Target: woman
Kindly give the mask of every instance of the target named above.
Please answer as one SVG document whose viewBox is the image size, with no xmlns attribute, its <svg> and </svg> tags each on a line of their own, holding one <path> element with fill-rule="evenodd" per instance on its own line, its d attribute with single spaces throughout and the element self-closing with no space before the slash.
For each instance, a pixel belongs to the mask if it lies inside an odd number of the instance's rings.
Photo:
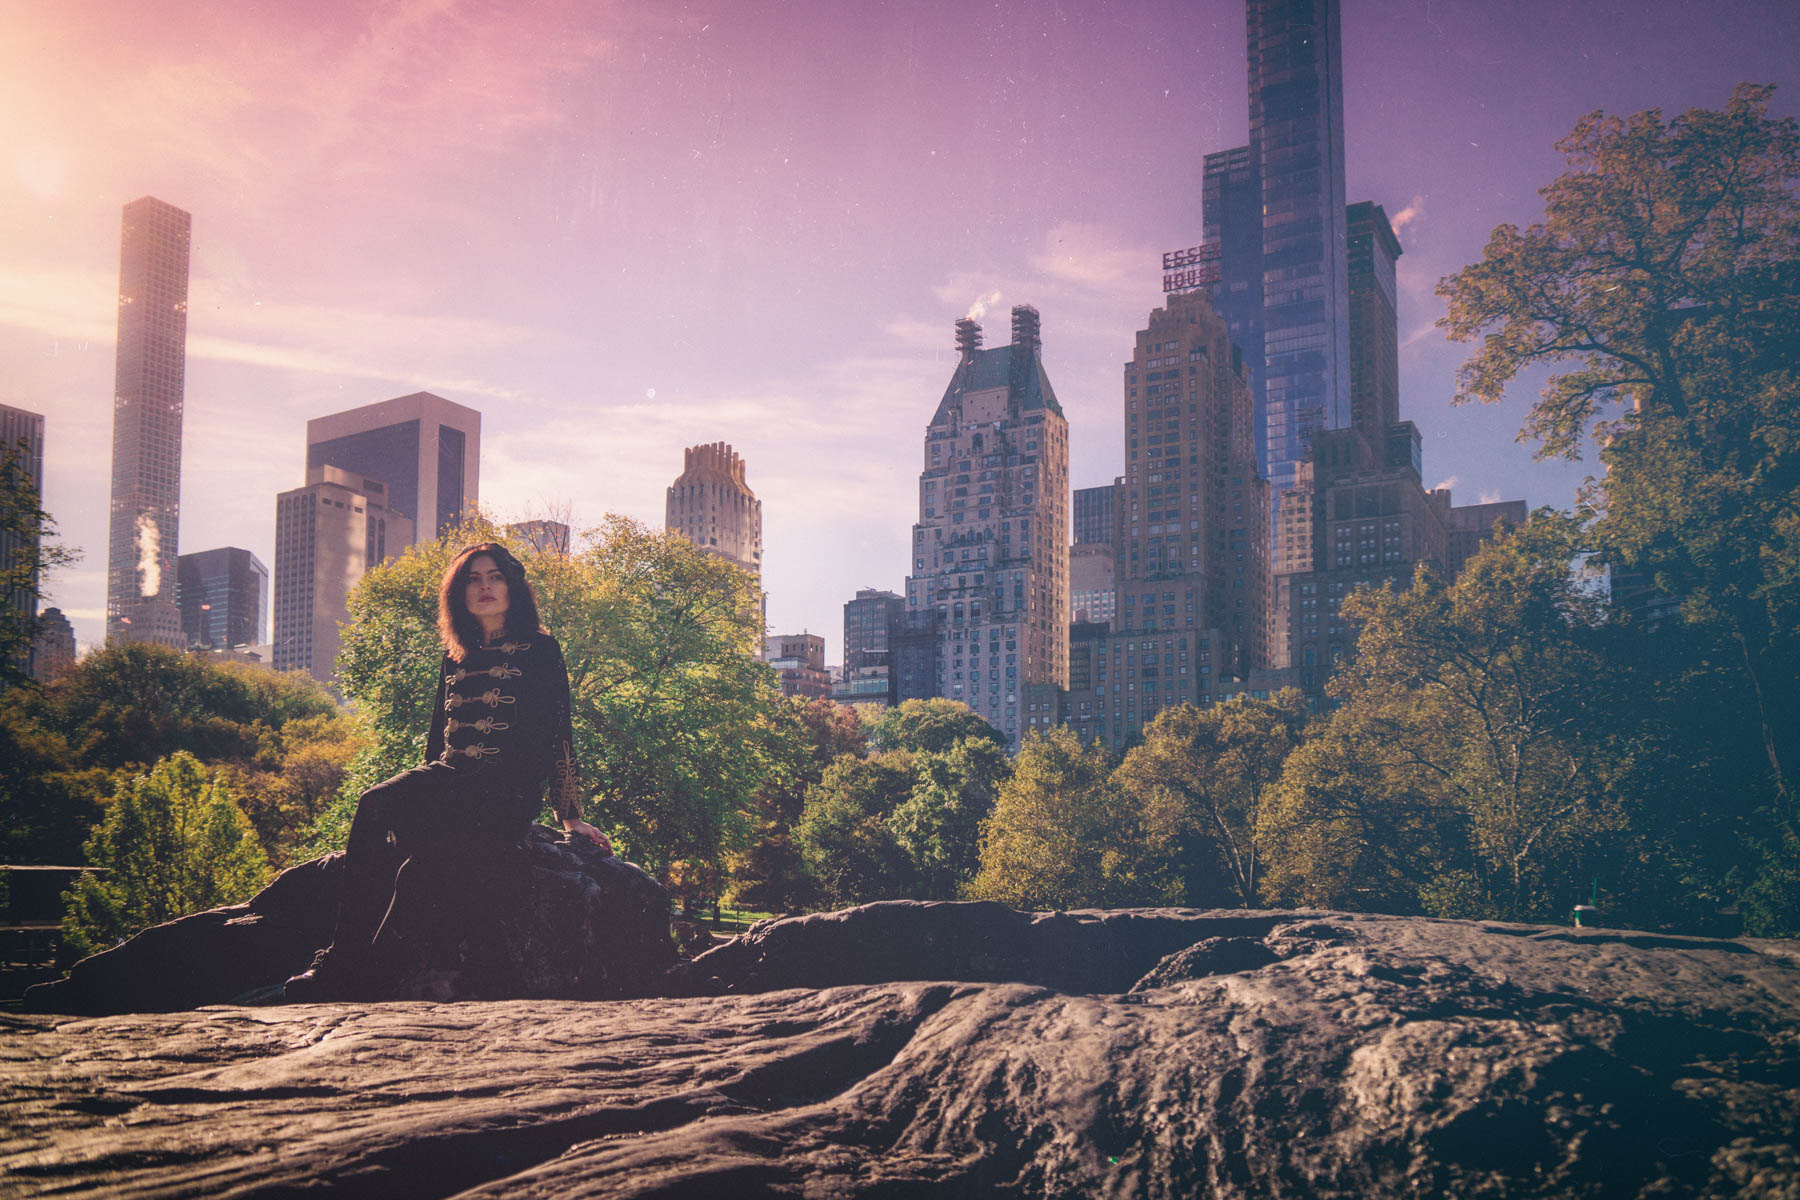
<svg viewBox="0 0 1800 1200">
<path fill-rule="evenodd" d="M 443 576 L 439 594 L 439 633 L 444 649 L 425 762 L 368 790 L 360 797 L 347 843 L 339 914 L 331 946 L 318 954 L 309 970 L 287 981 L 286 994 L 291 1001 L 342 997 L 375 985 L 375 944 L 396 901 L 396 879 L 412 856 L 456 849 L 480 851 L 520 839 L 537 816 L 547 781 L 551 806 L 566 832 L 586 838 L 610 854 L 609 840 L 582 818 L 573 763 L 569 684 L 559 645 L 540 625 L 535 598 L 519 561 L 501 545 L 483 542 L 460 551 Z"/>
</svg>

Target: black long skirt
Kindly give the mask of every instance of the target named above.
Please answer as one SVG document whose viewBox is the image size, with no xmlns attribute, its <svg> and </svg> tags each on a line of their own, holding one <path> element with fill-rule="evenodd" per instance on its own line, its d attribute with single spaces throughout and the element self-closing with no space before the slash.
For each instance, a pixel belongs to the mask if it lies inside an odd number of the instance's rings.
<svg viewBox="0 0 1800 1200">
<path fill-rule="evenodd" d="M 493 906 L 494 865 L 522 838 L 537 813 L 537 801 L 500 772 L 432 762 L 404 771 L 367 790 L 360 798 L 346 846 L 344 885 L 332 944 L 333 954 L 364 958 L 379 944 L 410 943 L 413 950 L 428 942 L 452 939 Z"/>
</svg>

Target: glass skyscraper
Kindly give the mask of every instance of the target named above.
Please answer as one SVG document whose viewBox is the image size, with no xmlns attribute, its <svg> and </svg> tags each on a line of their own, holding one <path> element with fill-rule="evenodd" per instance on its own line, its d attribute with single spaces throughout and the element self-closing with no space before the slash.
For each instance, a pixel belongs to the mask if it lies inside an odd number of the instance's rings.
<svg viewBox="0 0 1800 1200">
<path fill-rule="evenodd" d="M 222 547 L 179 556 L 178 563 L 179 602 L 184 633 L 190 646 L 227 648 L 266 643 L 270 576 L 268 568 L 250 551 L 239 547 Z"/>
<path fill-rule="evenodd" d="M 328 466 L 383 483 L 387 508 L 412 520 L 417 540 L 431 540 L 457 524 L 463 515 L 477 508 L 480 412 L 427 392 L 420 392 L 310 420 L 307 426 L 307 472 L 314 472 Z"/>
<path fill-rule="evenodd" d="M 1247 0 L 1249 145 L 1207 156 L 1204 175 L 1205 237 L 1221 246 L 1220 281 L 1211 288 L 1214 302 L 1247 360 L 1261 368 L 1252 372 L 1259 427 L 1258 461 L 1275 495 L 1292 486 L 1313 431 L 1344 427 L 1350 423 L 1349 308 L 1341 55 L 1338 0 Z"/>
</svg>

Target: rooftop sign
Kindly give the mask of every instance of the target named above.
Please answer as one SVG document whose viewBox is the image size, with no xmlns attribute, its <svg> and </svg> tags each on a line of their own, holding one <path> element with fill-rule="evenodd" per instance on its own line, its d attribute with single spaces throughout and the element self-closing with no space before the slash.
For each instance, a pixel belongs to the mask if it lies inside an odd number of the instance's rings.
<svg viewBox="0 0 1800 1200">
<path fill-rule="evenodd" d="M 1192 291 L 1218 282 L 1220 278 L 1220 250 L 1216 243 L 1204 243 L 1188 248 L 1164 253 L 1162 257 L 1163 277 L 1163 291 L 1167 294 Z"/>
</svg>

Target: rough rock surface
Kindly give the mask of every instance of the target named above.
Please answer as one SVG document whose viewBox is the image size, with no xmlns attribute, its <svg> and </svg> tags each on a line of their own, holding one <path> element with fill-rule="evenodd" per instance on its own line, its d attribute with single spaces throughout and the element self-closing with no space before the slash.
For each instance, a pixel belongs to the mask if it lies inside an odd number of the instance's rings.
<svg viewBox="0 0 1800 1200">
<path fill-rule="evenodd" d="M 1385 1195 L 1639 1197 L 1800 1196 L 1800 959 L 1789 945 L 1346 914 L 1145 912 L 1020 915 L 990 906 L 884 905 L 763 926 L 686 974 L 685 985 L 724 994 L 592 1003 L 546 1001 L 206 1009 L 190 1014 L 6 1018 L 0 1031 L 0 1191 L 81 1196 L 265 1195 L 722 1197 L 755 1196 L 1361 1197 Z M 1174 941 L 1133 980 L 1109 975 L 1101 992 L 1063 987 L 1104 961 L 1124 971 Z M 927 967 L 941 953 L 945 979 L 884 983 Z M 1019 963 L 1044 967 L 1046 975 L 995 983 Z M 799 976 L 806 988 L 760 990 Z"/>
<path fill-rule="evenodd" d="M 521 844 L 475 862 L 418 860 L 407 868 L 415 877 L 406 899 L 416 911 L 394 911 L 398 926 L 431 927 L 439 890 L 452 890 L 480 916 L 467 935 L 444 944 L 391 948 L 392 992 L 395 999 L 608 998 L 643 994 L 657 988 L 672 961 L 666 893 L 638 867 L 536 825 Z M 67 979 L 31 988 L 24 999 L 28 1011 L 89 1014 L 175 1010 L 229 1002 L 301 971 L 331 936 L 343 859 L 336 853 L 289 868 L 246 904 L 210 910 L 146 929 L 121 945 L 78 962 Z"/>
</svg>

